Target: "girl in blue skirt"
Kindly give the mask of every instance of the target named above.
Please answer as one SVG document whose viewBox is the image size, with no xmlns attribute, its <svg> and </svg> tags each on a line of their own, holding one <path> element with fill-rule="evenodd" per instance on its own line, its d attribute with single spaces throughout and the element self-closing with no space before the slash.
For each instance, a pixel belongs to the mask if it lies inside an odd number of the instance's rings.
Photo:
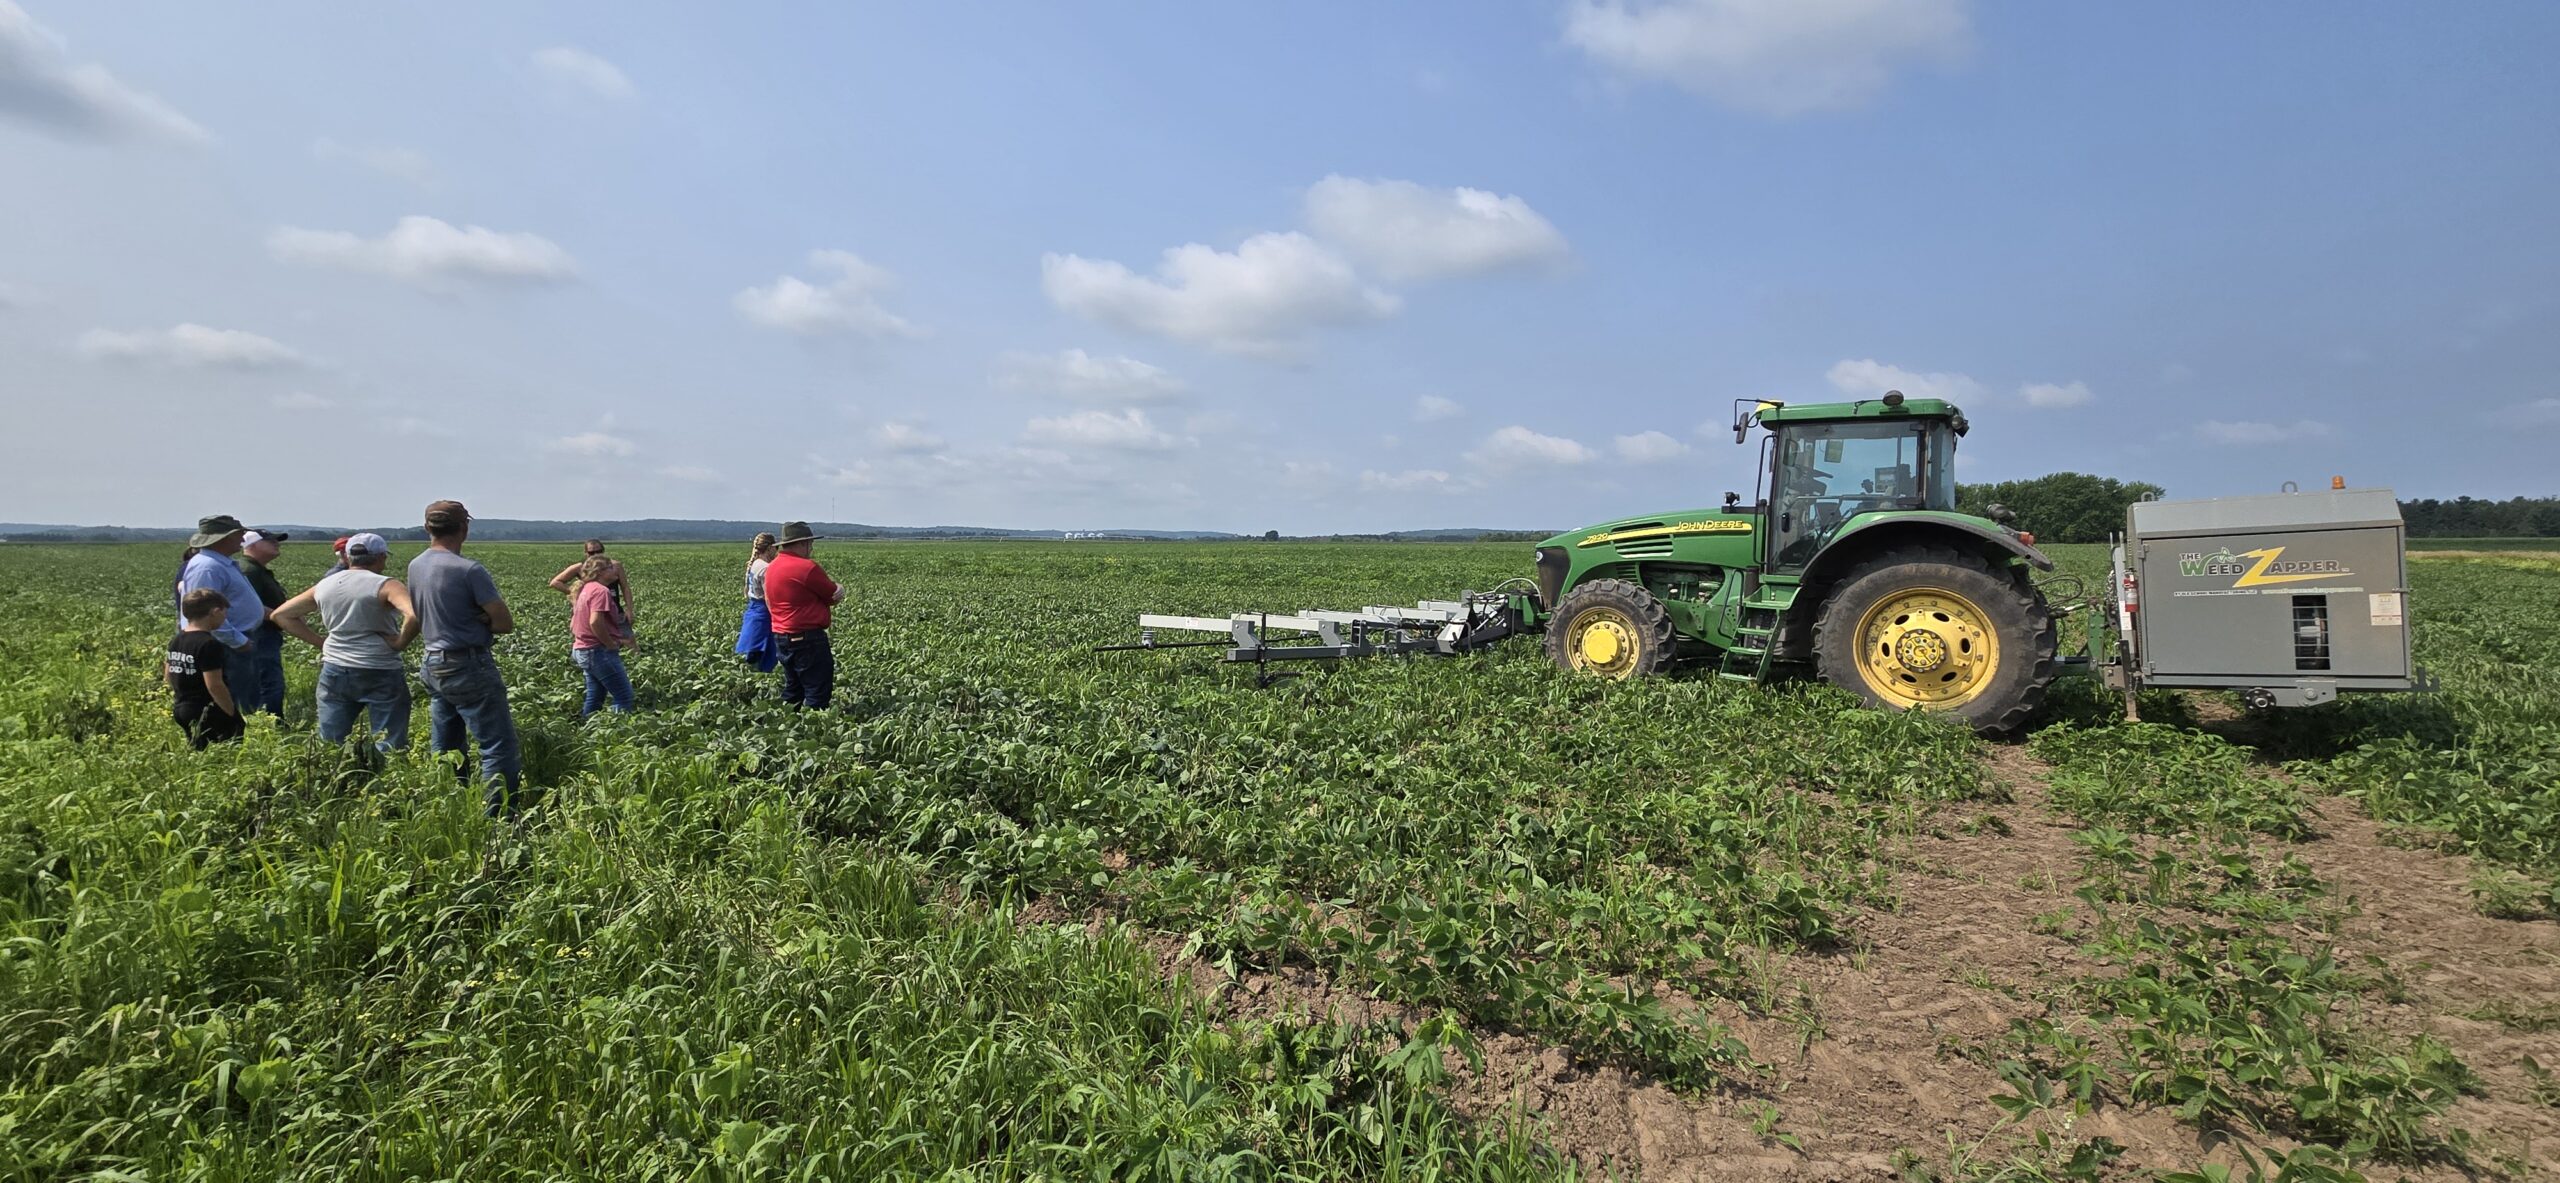
<svg viewBox="0 0 2560 1183">
<path fill-rule="evenodd" d="M 771 532 L 759 532 L 752 540 L 751 560 L 745 574 L 746 607 L 734 651 L 759 671 L 769 672 L 776 667 L 779 657 L 771 627 L 771 620 L 764 592 L 764 578 L 769 561 L 778 551 L 778 539 Z"/>
</svg>

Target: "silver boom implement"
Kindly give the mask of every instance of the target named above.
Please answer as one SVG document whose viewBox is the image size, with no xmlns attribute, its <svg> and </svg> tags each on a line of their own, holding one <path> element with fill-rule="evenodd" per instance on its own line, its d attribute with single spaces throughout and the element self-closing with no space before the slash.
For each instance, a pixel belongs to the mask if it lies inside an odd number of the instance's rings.
<svg viewBox="0 0 2560 1183">
<path fill-rule="evenodd" d="M 1398 654 L 1451 655 L 1471 651 L 1523 631 L 1522 619 L 1510 593 L 1465 593 L 1457 600 L 1428 600 L 1411 607 L 1371 606 L 1355 611 L 1305 609 L 1294 613 L 1238 612 L 1222 618 L 1146 613 L 1139 616 L 1140 638 L 1136 644 L 1102 647 L 1115 650 L 1226 646 L 1225 660 L 1241 662 L 1330 659 Z M 1164 640 L 1158 634 L 1222 633 L 1224 640 Z"/>
</svg>

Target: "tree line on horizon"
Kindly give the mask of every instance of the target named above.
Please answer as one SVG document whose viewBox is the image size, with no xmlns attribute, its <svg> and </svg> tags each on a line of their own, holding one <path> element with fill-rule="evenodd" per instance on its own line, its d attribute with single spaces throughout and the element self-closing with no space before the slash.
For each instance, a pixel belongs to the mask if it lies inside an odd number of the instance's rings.
<svg viewBox="0 0 2560 1183">
<path fill-rule="evenodd" d="M 2015 514 L 2015 524 L 2046 543 L 2103 543 L 2121 530 L 2128 505 L 2166 494 L 2159 484 L 2059 471 L 2030 479 L 1957 485 L 1958 511 L 1985 517 L 1994 503 Z M 2560 496 L 2496 500 L 2466 497 L 2398 501 L 2408 535 L 2414 538 L 2560 538 Z M 653 519 L 640 522 L 489 522 L 490 530 L 474 530 L 476 540 L 565 542 L 599 536 L 615 541 L 722 541 L 702 529 L 716 523 Z M 1049 532 L 970 527 L 910 528 L 823 524 L 818 529 L 837 538 L 880 540 L 961 540 L 1035 537 Z M 27 543 L 102 543 L 167 541 L 186 537 L 183 529 L 100 527 L 21 530 L 0 535 L 0 541 Z M 1402 542 L 1427 541 L 1535 541 L 1553 535 L 1554 530 L 1491 530 L 1487 529 L 1318 534 L 1292 537 L 1300 540 Z M 1201 541 L 1279 541 L 1283 536 L 1276 529 L 1256 535 L 1206 534 Z M 381 531 L 396 541 L 422 541 L 421 528 Z M 1115 541 L 1181 540 L 1163 535 L 1112 535 Z M 320 530 L 310 528 L 308 537 L 322 537 Z"/>
</svg>

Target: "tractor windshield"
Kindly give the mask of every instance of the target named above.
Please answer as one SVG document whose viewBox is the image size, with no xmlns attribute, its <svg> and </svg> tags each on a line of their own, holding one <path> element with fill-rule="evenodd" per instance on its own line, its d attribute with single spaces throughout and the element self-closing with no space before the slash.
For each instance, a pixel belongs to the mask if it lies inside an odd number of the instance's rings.
<svg viewBox="0 0 2560 1183">
<path fill-rule="evenodd" d="M 1772 498 L 1778 526 L 1772 533 L 1772 570 L 1800 570 L 1842 524 L 1859 513 L 1893 509 L 1953 509 L 1955 502 L 1952 458 L 1953 432 L 1945 422 L 1933 419 L 1862 420 L 1792 423 L 1779 426 Z"/>
</svg>

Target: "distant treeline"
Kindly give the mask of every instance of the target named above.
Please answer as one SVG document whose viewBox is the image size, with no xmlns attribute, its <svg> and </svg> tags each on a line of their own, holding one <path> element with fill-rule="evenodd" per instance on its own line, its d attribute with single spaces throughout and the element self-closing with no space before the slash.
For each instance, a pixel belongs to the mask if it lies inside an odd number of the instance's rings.
<svg viewBox="0 0 2560 1183">
<path fill-rule="evenodd" d="M 2155 484 L 2065 472 L 2025 480 L 1958 485 L 1959 509 L 1982 516 L 1994 502 L 2017 514 L 2017 525 L 2049 543 L 2103 542 L 2122 529 L 2127 505 L 2144 496 L 2161 497 L 2165 490 Z M 2410 537 L 2560 537 L 2560 497 L 2516 498 L 2499 501 L 2463 497 L 2450 500 L 2426 499 L 2400 501 L 2399 506 Z"/>
<path fill-rule="evenodd" d="M 2144 496 L 2161 497 L 2162 486 L 2064 471 L 2024 480 L 1957 485 L 1959 511 L 1984 516 L 1995 503 L 2014 513 L 2016 525 L 2046 543 L 2102 542 L 2121 530 L 2127 506 Z M 2560 538 L 2560 496 L 2501 500 L 2464 497 L 2399 502 L 2411 538 Z M 765 524 L 739 522 L 659 519 L 617 522 L 555 522 L 485 519 L 473 525 L 474 541 L 574 542 L 592 536 L 620 542 L 744 541 Z M 1534 542 L 1553 535 L 1551 530 L 1442 529 L 1296 536 L 1167 531 L 1081 531 L 1067 540 L 1133 541 Z M 846 523 L 812 523 L 826 537 L 849 540 L 1056 540 L 1061 532 L 968 527 L 888 527 Z M 32 526 L 0 523 L 0 541 L 27 543 L 183 542 L 186 530 L 166 528 Z M 346 529 L 293 525 L 281 526 L 299 540 L 326 540 Z M 411 527 L 376 530 L 394 541 L 422 542 L 423 530 Z"/>
<path fill-rule="evenodd" d="M 2412 537 L 2560 537 L 2560 497 L 2516 498 L 2498 501 L 2462 497 L 2449 500 L 2423 499 L 2398 503 Z"/>
</svg>

